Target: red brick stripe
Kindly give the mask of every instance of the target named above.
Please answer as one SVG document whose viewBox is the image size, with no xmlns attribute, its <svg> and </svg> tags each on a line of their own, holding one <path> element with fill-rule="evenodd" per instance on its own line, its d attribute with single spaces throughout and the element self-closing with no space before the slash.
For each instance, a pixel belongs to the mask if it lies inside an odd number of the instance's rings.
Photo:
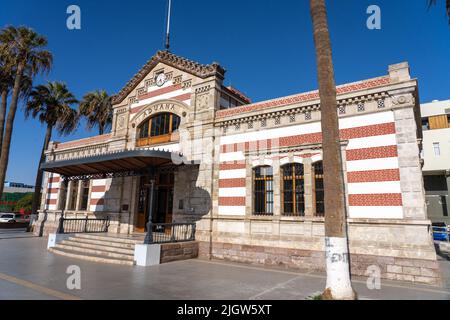
<svg viewBox="0 0 450 320">
<path fill-rule="evenodd" d="M 60 177 L 51 177 L 50 179 L 49 177 L 48 183 L 55 183 L 60 182 Z"/>
<path fill-rule="evenodd" d="M 279 140 L 279 145 L 282 147 L 292 146 L 294 145 L 312 143 L 317 143 L 321 142 L 322 138 L 322 134 L 320 133 L 313 133 L 311 134 L 307 134 L 288 137 L 280 137 Z"/>
<path fill-rule="evenodd" d="M 47 205 L 56 205 L 57 203 L 57 199 L 47 199 L 46 202 Z"/>
<path fill-rule="evenodd" d="M 222 145 L 221 148 L 221 153 L 256 150 L 262 150 L 270 148 L 271 146 L 278 145 L 281 147 L 287 147 L 301 144 L 314 143 L 320 143 L 322 140 L 322 133 L 310 133 L 308 134 L 296 135 L 292 136 L 275 138 L 230 144 Z M 344 129 L 340 130 L 340 137 L 344 140 L 391 134 L 395 133 L 395 123 L 385 123 L 374 125 L 366 126 Z"/>
<path fill-rule="evenodd" d="M 402 206 L 402 198 L 401 194 L 350 194 L 349 197 L 349 205 L 352 206 Z"/>
<path fill-rule="evenodd" d="M 47 194 L 54 194 L 58 193 L 59 188 L 50 188 L 47 190 Z"/>
<path fill-rule="evenodd" d="M 391 134 L 395 134 L 395 123 L 391 122 L 393 123 L 388 123 L 372 125 L 343 129 L 340 130 L 340 137 L 345 140 L 359 138 Z"/>
<path fill-rule="evenodd" d="M 171 92 L 182 89 L 181 83 L 177 85 L 175 85 L 169 86 L 165 88 L 158 89 L 154 91 L 146 93 L 137 97 L 139 98 L 137 99 L 142 100 L 154 97 Z"/>
<path fill-rule="evenodd" d="M 393 157 L 397 157 L 398 155 L 397 146 L 388 146 L 368 148 L 361 149 L 347 150 L 346 155 L 347 161 L 363 160 L 370 159 L 386 158 Z"/>
<path fill-rule="evenodd" d="M 56 149 L 61 149 L 72 148 L 72 147 L 88 145 L 107 141 L 111 136 L 111 134 L 106 134 L 104 135 L 96 136 L 88 138 L 72 141 L 58 144 Z"/>
<path fill-rule="evenodd" d="M 241 187 L 245 187 L 246 183 L 246 179 L 244 178 L 239 178 L 235 179 L 220 179 L 219 182 L 219 188 L 228 188 Z"/>
<path fill-rule="evenodd" d="M 230 170 L 241 169 L 245 169 L 246 167 L 245 163 L 221 163 L 219 168 L 221 169 L 219 170 Z"/>
<path fill-rule="evenodd" d="M 244 160 L 237 160 L 235 161 L 226 161 L 221 163 L 221 164 L 228 165 L 244 165 L 245 167 L 246 161 Z"/>
<path fill-rule="evenodd" d="M 103 205 L 104 203 L 104 199 L 102 198 L 100 199 L 91 199 L 90 204 L 91 205 Z"/>
<path fill-rule="evenodd" d="M 179 101 L 184 101 L 190 99 L 191 95 L 191 93 L 188 93 L 181 95 L 169 98 L 169 99 L 173 99 Z M 145 106 L 142 106 L 138 107 L 132 108 L 130 113 L 133 114 L 135 114 L 141 111 Z"/>
<path fill-rule="evenodd" d="M 106 186 L 92 186 L 92 188 L 91 192 L 105 192 L 106 190 Z"/>
<path fill-rule="evenodd" d="M 219 206 L 245 206 L 246 198 L 244 197 L 219 197 Z"/>
<path fill-rule="evenodd" d="M 348 183 L 358 183 L 371 182 L 394 181 L 400 181 L 400 174 L 399 169 L 387 169 L 383 170 L 362 171 L 354 172 L 348 172 L 347 177 Z"/>
<path fill-rule="evenodd" d="M 187 100 L 191 98 L 191 93 L 188 93 L 184 94 L 171 98 L 172 99 L 178 100 L 179 101 L 183 101 Z"/>
</svg>

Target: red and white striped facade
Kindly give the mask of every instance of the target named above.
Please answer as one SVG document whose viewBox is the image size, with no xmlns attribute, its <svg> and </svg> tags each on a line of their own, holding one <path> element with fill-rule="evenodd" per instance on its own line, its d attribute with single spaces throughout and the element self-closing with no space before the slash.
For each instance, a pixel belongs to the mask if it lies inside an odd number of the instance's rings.
<svg viewBox="0 0 450 320">
<path fill-rule="evenodd" d="M 349 140 L 345 151 L 349 214 L 350 218 L 392 218 L 399 219 L 403 218 L 402 201 L 395 122 L 392 110 L 340 119 L 340 131 L 342 140 Z M 219 215 L 239 215 L 244 216 L 246 212 L 246 165 L 244 152 L 252 148 L 258 149 L 259 146 L 295 147 L 301 144 L 314 144 L 321 143 L 321 134 L 320 121 L 314 123 L 262 130 L 249 133 L 235 134 L 224 136 L 220 140 L 219 207 Z M 294 154 L 294 162 L 302 163 L 303 156 Z M 264 165 L 274 165 L 273 157 L 268 156 Z M 322 159 L 320 153 L 311 157 L 313 163 Z M 285 164 L 289 159 L 280 157 L 279 165 Z"/>
<path fill-rule="evenodd" d="M 46 190 L 44 197 L 45 200 L 44 205 L 44 210 L 54 211 L 61 210 L 60 208 L 67 205 L 60 202 L 64 200 L 60 198 L 60 191 L 62 188 L 62 178 L 57 173 L 52 173 L 48 175 Z M 105 195 L 107 187 L 107 179 L 96 179 L 90 181 L 90 189 L 88 203 L 88 212 L 100 212 L 104 211 Z M 64 201 L 68 201 L 67 197 Z"/>
</svg>

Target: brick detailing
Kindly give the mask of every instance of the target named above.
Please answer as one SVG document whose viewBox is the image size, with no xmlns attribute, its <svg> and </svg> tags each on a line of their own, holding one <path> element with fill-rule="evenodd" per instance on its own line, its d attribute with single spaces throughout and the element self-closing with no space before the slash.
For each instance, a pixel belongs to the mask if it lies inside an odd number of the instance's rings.
<svg viewBox="0 0 450 320">
<path fill-rule="evenodd" d="M 244 178 L 238 178 L 236 179 L 220 179 L 219 182 L 219 188 L 226 188 L 245 187 L 246 185 L 246 179 Z"/>
<path fill-rule="evenodd" d="M 376 170 L 366 171 L 348 172 L 347 177 L 348 183 L 356 183 L 373 182 L 396 181 L 400 181 L 400 174 L 399 169 L 387 169 L 383 170 Z"/>
<path fill-rule="evenodd" d="M 293 270 L 318 271 L 325 272 L 325 253 L 321 251 L 283 248 L 240 244 L 222 243 L 214 242 L 212 245 L 212 258 L 236 262 L 254 264 L 258 264 L 271 267 L 282 267 Z M 354 276 L 365 276 L 369 266 L 377 265 L 381 270 L 381 278 L 386 279 L 413 282 L 438 286 L 441 285 L 441 281 L 438 263 L 431 260 L 402 258 L 383 256 L 356 254 L 350 254 L 351 271 Z M 201 242 L 200 247 L 199 258 L 209 258 L 209 243 Z"/>
<path fill-rule="evenodd" d="M 245 206 L 246 200 L 246 198 L 244 197 L 219 197 L 219 206 Z"/>
<path fill-rule="evenodd" d="M 394 134 L 396 133 L 395 128 L 395 122 L 380 124 L 365 126 L 343 129 L 340 130 L 340 137 L 345 140 L 359 138 L 369 137 L 381 135 Z"/>
<path fill-rule="evenodd" d="M 94 144 L 99 143 L 106 142 L 111 138 L 111 134 L 106 134 L 104 135 L 96 136 L 88 138 L 72 141 L 58 144 L 55 148 L 56 149 L 64 149 L 76 147 L 81 146 L 85 146 Z"/>
<path fill-rule="evenodd" d="M 349 201 L 349 206 L 402 206 L 402 194 L 351 194 L 348 195 Z"/>
<path fill-rule="evenodd" d="M 156 97 L 160 95 L 183 89 L 181 84 L 176 84 L 178 85 L 174 85 L 159 89 L 143 94 L 138 96 L 138 100 L 144 100 L 149 98 Z"/>
<path fill-rule="evenodd" d="M 56 210 L 58 192 L 59 192 L 61 177 L 57 174 L 55 174 L 51 173 L 47 181 L 47 190 L 45 202 L 45 209 L 48 210 Z"/>
<path fill-rule="evenodd" d="M 247 168 L 246 167 L 245 163 L 241 163 L 235 162 L 237 163 L 221 163 L 219 168 L 221 171 L 228 170 L 243 169 Z"/>
<path fill-rule="evenodd" d="M 104 205 L 104 199 L 102 198 L 98 199 L 91 199 L 90 205 Z"/>
<path fill-rule="evenodd" d="M 297 103 L 319 99 L 319 95 L 318 91 L 313 91 L 311 92 L 303 93 L 291 96 L 257 103 L 229 109 L 217 111 L 217 117 L 222 118 L 246 112 L 261 110 L 268 108 L 285 106 Z M 338 95 L 361 90 L 365 90 L 386 85 L 390 83 L 390 77 L 381 77 L 356 83 L 339 86 L 336 88 Z"/>
<path fill-rule="evenodd" d="M 368 148 L 361 149 L 347 150 L 346 153 L 347 161 L 363 160 L 368 159 L 374 159 L 394 157 L 398 157 L 397 146 L 395 145 L 391 146 L 387 146 Z"/>
<path fill-rule="evenodd" d="M 51 176 L 53 177 L 49 178 L 48 182 L 51 183 L 55 183 L 60 182 L 60 177 L 58 176 Z"/>
<path fill-rule="evenodd" d="M 102 185 L 104 186 L 92 186 L 91 191 L 92 192 L 105 192 L 106 190 L 106 186 Z"/>
<path fill-rule="evenodd" d="M 96 212 L 100 212 L 104 210 L 106 187 L 106 179 L 100 179 L 96 180 L 93 180 L 91 186 L 90 194 L 89 211 Z"/>
<path fill-rule="evenodd" d="M 306 134 L 291 136 L 268 139 L 224 145 L 221 146 L 221 153 L 256 150 L 262 150 L 276 145 L 282 147 L 296 146 L 300 144 L 319 143 L 322 141 L 322 133 L 309 133 Z M 345 140 L 368 137 L 390 134 L 395 134 L 395 123 L 383 123 L 385 124 L 380 124 L 344 129 L 340 130 L 340 135 L 341 139 Z"/>
</svg>

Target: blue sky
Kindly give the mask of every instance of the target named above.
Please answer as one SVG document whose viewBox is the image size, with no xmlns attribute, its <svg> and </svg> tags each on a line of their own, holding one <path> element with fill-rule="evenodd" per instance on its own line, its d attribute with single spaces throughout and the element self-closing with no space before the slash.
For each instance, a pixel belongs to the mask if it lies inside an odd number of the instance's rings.
<svg viewBox="0 0 450 320">
<path fill-rule="evenodd" d="M 311 21 L 308 0 L 174 0 L 172 23 L 172 52 L 202 63 L 218 62 L 227 69 L 226 85 L 234 85 L 256 101 L 317 89 L 317 83 Z M 27 25 L 49 38 L 49 48 L 54 55 L 54 67 L 48 76 L 36 78 L 35 85 L 50 80 L 64 81 L 79 100 L 86 92 L 96 89 L 105 89 L 111 94 L 116 93 L 156 51 L 163 48 L 166 0 L 71 0 L 2 0 L 0 15 L 0 27 L 7 25 Z M 426 0 L 347 0 L 343 1 L 328 1 L 329 21 L 333 48 L 336 82 L 340 84 L 386 74 L 388 65 L 409 60 L 413 76 L 419 79 L 421 102 L 450 99 L 450 31 L 444 11 L 444 0 L 438 0 L 440 6 L 427 10 Z M 10 180 L 33 184 L 45 129 L 35 119 L 24 120 L 22 109 L 17 114 L 7 177 Z M 71 31 L 66 28 L 66 8 L 73 3 L 81 7 L 82 30 Z M 373 3 L 381 7 L 382 30 L 370 30 L 366 28 L 366 8 Z M 77 132 L 68 137 L 53 136 L 54 140 L 63 141 L 96 135 L 98 130 L 88 131 L 82 123 Z"/>
</svg>

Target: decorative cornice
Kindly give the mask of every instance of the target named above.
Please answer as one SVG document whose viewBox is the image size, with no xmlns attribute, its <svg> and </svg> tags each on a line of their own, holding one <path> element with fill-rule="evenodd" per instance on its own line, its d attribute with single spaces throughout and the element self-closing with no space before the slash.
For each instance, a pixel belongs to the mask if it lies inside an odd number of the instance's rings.
<svg viewBox="0 0 450 320">
<path fill-rule="evenodd" d="M 168 51 L 158 51 L 120 91 L 118 94 L 113 97 L 112 103 L 115 104 L 121 103 L 129 93 L 136 88 L 136 87 L 158 63 L 162 63 L 193 75 L 203 79 L 212 76 L 216 76 L 223 81 L 226 70 L 216 63 L 205 65 L 195 62 L 173 54 Z"/>
<path fill-rule="evenodd" d="M 297 103 L 301 103 L 309 101 L 319 100 L 319 93 L 316 89 L 316 91 L 309 92 L 262 102 L 242 106 L 218 111 L 217 114 L 217 118 L 223 118 L 234 115 L 262 110 L 274 107 L 280 107 Z M 387 76 L 344 85 L 337 87 L 337 94 L 342 95 L 359 91 L 371 89 L 383 86 L 390 84 L 390 78 Z"/>
</svg>

